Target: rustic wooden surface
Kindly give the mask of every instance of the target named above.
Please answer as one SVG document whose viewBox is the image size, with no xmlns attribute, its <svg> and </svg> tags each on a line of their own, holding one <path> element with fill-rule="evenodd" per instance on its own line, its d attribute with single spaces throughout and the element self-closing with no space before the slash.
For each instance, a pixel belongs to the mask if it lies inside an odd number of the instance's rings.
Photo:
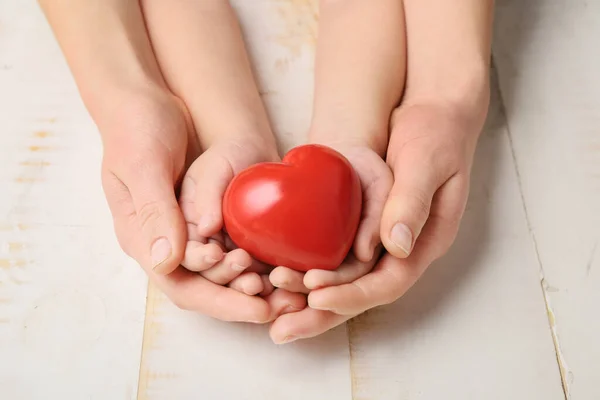
<svg viewBox="0 0 600 400">
<path fill-rule="evenodd" d="M 335 400 L 440 399 L 591 400 L 600 398 L 600 359 L 598 307 L 600 303 L 600 94 L 598 39 L 600 35 L 600 3 L 577 0 L 498 0 L 494 46 L 493 101 L 476 158 L 470 200 L 458 240 L 449 254 L 434 265 L 405 297 L 393 305 L 373 310 L 316 339 L 283 346 L 272 345 L 263 327 L 223 323 L 176 309 L 146 279 L 140 269 L 119 250 L 99 182 L 100 142 L 46 21 L 33 0 L 0 0 L 0 399 L 149 399 L 312 399 Z M 284 151 L 302 142 L 310 117 L 314 47 L 317 35 L 316 1 L 235 0 L 273 123 Z"/>
</svg>

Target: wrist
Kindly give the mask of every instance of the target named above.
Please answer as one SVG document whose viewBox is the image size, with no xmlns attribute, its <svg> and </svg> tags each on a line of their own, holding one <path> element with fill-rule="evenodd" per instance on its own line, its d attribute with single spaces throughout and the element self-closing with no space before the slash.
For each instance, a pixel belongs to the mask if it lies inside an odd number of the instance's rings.
<svg viewBox="0 0 600 400">
<path fill-rule="evenodd" d="M 253 154 L 258 155 L 261 160 L 266 161 L 276 161 L 280 160 L 280 157 L 278 149 L 277 140 L 270 130 L 250 128 L 235 131 L 230 134 L 222 136 L 216 139 L 207 146 L 206 147 L 217 145 L 220 143 L 232 144 L 238 148 L 240 152 L 245 152 L 249 154 Z"/>
<path fill-rule="evenodd" d="M 124 85 L 119 85 L 114 81 L 107 80 L 102 87 L 91 86 L 81 87 L 80 91 L 82 99 L 91 117 L 99 127 L 113 125 L 114 121 L 125 118 L 134 118 L 137 116 L 147 115 L 148 108 L 152 105 L 158 104 L 167 105 L 179 101 L 168 89 L 150 80 L 131 83 Z M 147 109 L 144 111 L 139 109 Z"/>
<path fill-rule="evenodd" d="M 417 88 L 408 86 L 401 107 L 428 106 L 445 110 L 456 118 L 468 123 L 482 126 L 486 117 L 490 99 L 489 67 L 483 61 L 472 66 L 463 65 L 455 69 L 461 71 L 453 73 L 451 68 L 444 73 L 437 74 L 438 79 L 430 79 L 428 85 L 421 85 Z"/>
<path fill-rule="evenodd" d="M 308 138 L 308 142 L 314 144 L 322 144 L 333 148 L 360 147 L 368 148 L 381 156 L 385 154 L 389 137 L 388 132 L 388 119 L 385 119 L 385 124 L 379 124 L 361 125 L 349 123 L 336 123 L 332 122 L 327 124 L 313 124 L 309 131 Z"/>
<path fill-rule="evenodd" d="M 131 93 L 150 91 L 157 86 L 166 88 L 148 36 L 139 2 L 126 2 L 118 0 L 94 0 L 79 2 L 52 0 L 40 0 L 40 4 L 59 44 L 71 71 L 85 105 L 94 114 L 117 110 L 120 105 L 118 100 L 129 97 Z"/>
</svg>

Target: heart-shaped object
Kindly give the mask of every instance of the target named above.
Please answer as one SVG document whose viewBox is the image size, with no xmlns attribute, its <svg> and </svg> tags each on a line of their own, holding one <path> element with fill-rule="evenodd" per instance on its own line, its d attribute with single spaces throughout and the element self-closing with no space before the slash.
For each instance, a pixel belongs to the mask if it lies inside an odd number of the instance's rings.
<svg viewBox="0 0 600 400">
<path fill-rule="evenodd" d="M 358 176 L 346 158 L 331 148 L 319 145 L 304 145 L 293 149 L 284 157 L 281 163 L 259 163 L 244 170 L 233 179 L 226 190 L 223 203 L 223 213 L 225 228 L 232 241 L 256 259 L 274 266 L 284 266 L 300 271 L 315 269 L 334 270 L 341 264 L 352 246 L 360 219 L 362 203 L 362 192 Z"/>
</svg>

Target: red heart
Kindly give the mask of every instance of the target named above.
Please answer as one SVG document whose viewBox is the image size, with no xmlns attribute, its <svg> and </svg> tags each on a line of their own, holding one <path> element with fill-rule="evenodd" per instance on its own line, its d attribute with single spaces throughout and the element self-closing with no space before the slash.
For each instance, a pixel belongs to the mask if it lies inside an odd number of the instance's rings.
<svg viewBox="0 0 600 400">
<path fill-rule="evenodd" d="M 249 167 L 234 178 L 226 190 L 223 203 L 223 213 L 225 228 L 233 242 L 256 259 L 275 266 L 284 266 L 301 271 L 313 269 L 334 270 L 340 265 L 351 248 L 359 223 L 362 204 L 362 192 L 358 176 L 346 158 L 331 148 L 318 145 L 304 145 L 291 150 L 280 163 L 262 163 Z"/>
</svg>

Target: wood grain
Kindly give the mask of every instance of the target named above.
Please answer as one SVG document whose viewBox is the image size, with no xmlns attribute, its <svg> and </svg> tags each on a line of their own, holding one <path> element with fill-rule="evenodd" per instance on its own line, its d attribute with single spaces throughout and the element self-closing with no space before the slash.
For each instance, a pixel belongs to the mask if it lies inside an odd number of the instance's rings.
<svg viewBox="0 0 600 400">
<path fill-rule="evenodd" d="M 99 184 L 100 142 L 96 131 L 80 101 L 74 84 L 51 32 L 35 1 L 5 1 L 0 1 L 0 65 L 11 66 L 0 70 L 0 261 L 0 398 L 9 400 L 32 399 L 135 399 L 138 375 L 146 284 L 144 274 L 119 249 L 114 238 L 111 219 Z"/>
<path fill-rule="evenodd" d="M 598 144 L 600 140 L 600 81 L 597 76 L 600 68 L 597 39 L 600 35 L 600 3 L 578 0 L 521 1 L 505 0 L 498 4 L 495 47 L 501 89 L 508 117 L 508 124 L 531 232 L 534 237 L 544 293 L 547 303 L 566 397 L 577 400 L 600 398 L 600 369 L 596 368 L 600 355 L 598 340 L 600 322 L 597 317 L 600 304 L 600 255 L 598 251 L 600 235 L 600 154 Z"/>
</svg>

